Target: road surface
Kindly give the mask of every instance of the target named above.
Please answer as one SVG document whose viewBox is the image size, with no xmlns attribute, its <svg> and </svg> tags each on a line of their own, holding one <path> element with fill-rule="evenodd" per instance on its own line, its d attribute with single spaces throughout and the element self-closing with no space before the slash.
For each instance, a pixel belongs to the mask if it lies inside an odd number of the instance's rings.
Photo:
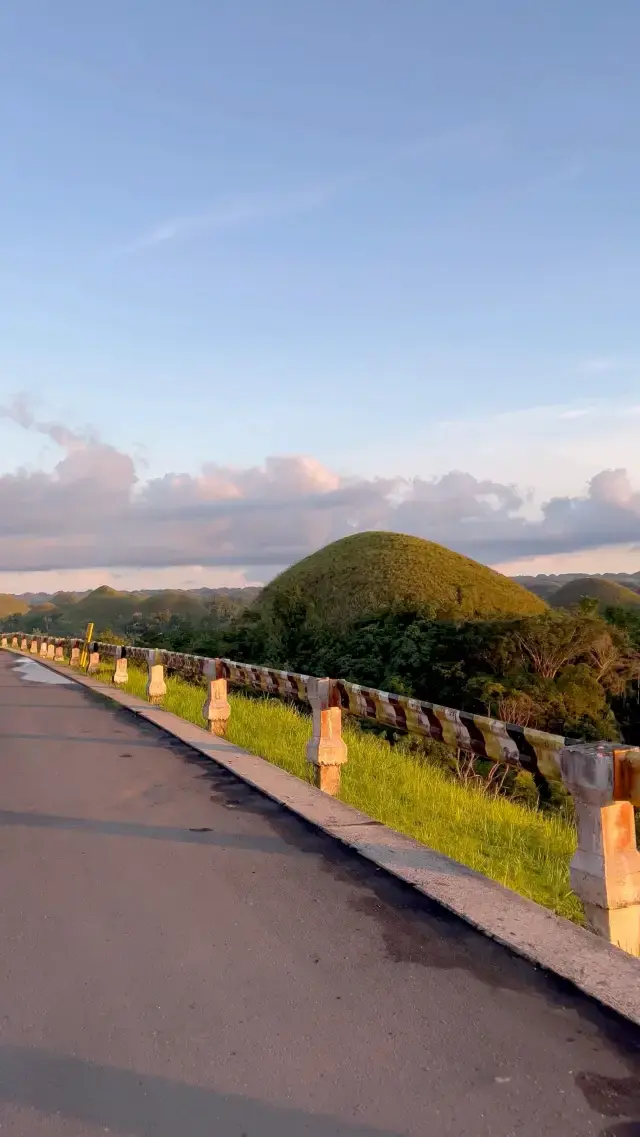
<svg viewBox="0 0 640 1137">
<path fill-rule="evenodd" d="M 640 1134 L 639 1034 L 421 899 L 154 728 L 71 682 L 42 682 L 52 673 L 0 652 L 0 1137 L 94 1137 L 105 1132 L 143 1137 L 550 1137 L 631 1137 Z"/>
</svg>

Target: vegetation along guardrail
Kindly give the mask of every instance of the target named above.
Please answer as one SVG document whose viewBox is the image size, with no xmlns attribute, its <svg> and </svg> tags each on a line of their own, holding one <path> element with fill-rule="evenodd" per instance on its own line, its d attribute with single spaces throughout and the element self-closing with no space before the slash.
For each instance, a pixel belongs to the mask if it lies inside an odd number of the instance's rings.
<svg viewBox="0 0 640 1137">
<path fill-rule="evenodd" d="M 166 693 L 165 670 L 207 687 L 202 714 L 211 732 L 224 737 L 231 710 L 227 696 L 228 684 L 291 699 L 309 706 L 312 714 L 312 736 L 307 747 L 307 761 L 313 766 L 315 786 L 332 795 L 339 793 L 341 766 L 348 760 L 347 747 L 342 737 L 342 712 L 404 732 L 430 738 L 487 759 L 528 770 L 535 776 L 560 777 L 574 801 L 578 840 L 570 872 L 572 888 L 583 903 L 589 928 L 632 954 L 640 956 L 640 855 L 636 845 L 634 806 L 640 806 L 640 749 L 609 742 L 586 743 L 330 678 L 319 678 L 219 658 L 215 659 L 166 651 L 93 642 L 88 653 L 87 672 L 97 671 L 102 659 L 114 661 L 113 682 L 125 685 L 129 660 L 148 669 L 146 693 L 151 703 L 161 704 Z M 83 640 L 1 635 L 1 646 L 81 667 Z"/>
</svg>

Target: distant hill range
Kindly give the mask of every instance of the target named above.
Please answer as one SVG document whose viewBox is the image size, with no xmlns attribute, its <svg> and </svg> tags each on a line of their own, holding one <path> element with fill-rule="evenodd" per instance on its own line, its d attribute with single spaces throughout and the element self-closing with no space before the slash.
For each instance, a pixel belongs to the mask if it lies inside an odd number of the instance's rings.
<svg viewBox="0 0 640 1137">
<path fill-rule="evenodd" d="M 258 587 L 250 586 L 238 588 L 229 587 L 209 588 L 205 587 L 184 590 L 148 589 L 131 592 L 125 594 L 142 599 L 167 593 L 183 592 L 189 595 L 206 598 L 215 595 L 221 595 L 235 597 L 241 597 L 249 602 L 262 590 Z M 41 592 L 28 592 L 15 594 L 14 598 L 24 602 L 29 608 L 46 603 L 56 603 L 56 598 L 61 599 L 68 603 L 83 599 L 91 594 L 92 589 L 83 591 L 49 593 Z M 109 586 L 100 586 L 104 589 Z"/>
<path fill-rule="evenodd" d="M 554 607 L 567 607 L 578 602 L 583 595 L 597 598 L 603 606 L 634 606 L 640 601 L 640 571 L 633 574 L 623 573 L 538 575 L 534 576 L 517 576 L 512 578 L 531 592 L 550 603 Z"/>
<path fill-rule="evenodd" d="M 79 636 L 92 621 L 97 635 L 104 632 L 140 634 L 167 617 L 180 617 L 195 625 L 225 625 L 260 596 L 256 611 L 267 611 L 277 596 L 280 608 L 288 602 L 288 594 L 307 594 L 326 616 L 331 612 L 337 623 L 389 608 L 430 606 L 440 618 L 468 619 L 493 617 L 499 613 L 535 614 L 551 607 L 571 608 L 587 596 L 597 600 L 600 608 L 613 607 L 640 608 L 640 573 L 568 574 L 506 577 L 435 544 L 415 538 L 375 531 L 344 538 L 289 568 L 264 589 L 257 587 L 232 588 L 154 589 L 122 592 L 105 585 L 91 591 L 44 593 L 0 594 L 0 619 L 7 630 Z"/>
<path fill-rule="evenodd" d="M 179 590 L 118 591 L 108 586 L 102 586 L 94 590 L 82 592 L 26 593 L 20 595 L 0 594 L 0 617 L 7 628 L 13 623 L 17 630 L 79 635 L 90 621 L 95 624 L 96 634 L 108 630 L 119 634 L 133 621 L 143 623 L 161 616 L 181 616 L 196 624 L 208 619 L 223 624 L 254 601 L 260 591 L 258 587 Z"/>
</svg>

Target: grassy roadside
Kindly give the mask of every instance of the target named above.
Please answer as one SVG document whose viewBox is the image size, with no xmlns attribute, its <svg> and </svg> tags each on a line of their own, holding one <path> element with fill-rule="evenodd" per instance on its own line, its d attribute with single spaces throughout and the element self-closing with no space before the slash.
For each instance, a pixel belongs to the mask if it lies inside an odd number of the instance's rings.
<svg viewBox="0 0 640 1137">
<path fill-rule="evenodd" d="M 341 798 L 377 820 L 445 854 L 575 922 L 583 923 L 582 905 L 570 888 L 568 868 L 576 840 L 574 827 L 561 816 L 545 814 L 503 798 L 495 798 L 454 781 L 439 767 L 391 745 L 377 736 L 347 725 L 343 731 L 350 758 L 343 768 Z M 298 777 L 309 780 L 309 769 L 305 760 L 305 745 L 311 734 L 311 718 L 275 700 L 247 698 L 241 694 L 230 693 L 231 711 L 227 737 L 231 742 L 270 761 Z M 165 708 L 202 727 L 203 688 L 169 676 Z M 127 691 L 144 698 L 147 673 L 130 667 Z M 112 666 L 101 666 L 98 678 L 110 681 Z"/>
</svg>

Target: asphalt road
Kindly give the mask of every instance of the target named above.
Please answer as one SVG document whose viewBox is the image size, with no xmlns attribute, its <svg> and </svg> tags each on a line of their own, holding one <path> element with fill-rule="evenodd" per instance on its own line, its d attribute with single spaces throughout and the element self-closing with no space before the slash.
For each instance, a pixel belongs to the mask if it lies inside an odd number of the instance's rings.
<svg viewBox="0 0 640 1137">
<path fill-rule="evenodd" d="M 229 775 L 101 698 L 68 682 L 42 682 L 44 669 L 0 652 L 0 1137 L 95 1137 L 106 1132 L 144 1137 L 539 1137 L 631 1137 L 640 1134 L 640 1033 L 531 968 L 323 837 Z"/>
</svg>

